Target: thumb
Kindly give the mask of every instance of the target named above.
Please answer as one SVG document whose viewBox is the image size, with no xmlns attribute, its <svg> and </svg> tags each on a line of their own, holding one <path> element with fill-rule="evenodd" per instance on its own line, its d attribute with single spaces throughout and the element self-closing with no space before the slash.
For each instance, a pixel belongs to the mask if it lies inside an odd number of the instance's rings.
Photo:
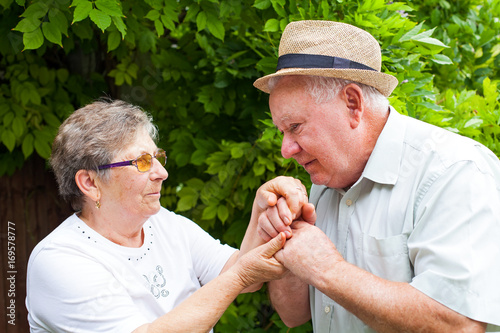
<svg viewBox="0 0 500 333">
<path fill-rule="evenodd" d="M 316 213 L 314 205 L 310 203 L 306 203 L 302 208 L 302 219 L 307 222 L 313 225 L 315 224 L 316 218 Z"/>
<path fill-rule="evenodd" d="M 270 258 L 277 252 L 281 249 L 282 249 L 286 241 L 286 236 L 284 232 L 280 232 L 278 235 L 268 242 L 265 244 L 261 246 L 265 246 L 263 254 L 267 257 Z"/>
<path fill-rule="evenodd" d="M 260 194 L 256 196 L 258 206 L 262 209 L 266 209 L 269 207 L 275 206 L 278 200 L 278 198 L 276 194 L 272 192 L 266 190 L 262 190 Z"/>
</svg>

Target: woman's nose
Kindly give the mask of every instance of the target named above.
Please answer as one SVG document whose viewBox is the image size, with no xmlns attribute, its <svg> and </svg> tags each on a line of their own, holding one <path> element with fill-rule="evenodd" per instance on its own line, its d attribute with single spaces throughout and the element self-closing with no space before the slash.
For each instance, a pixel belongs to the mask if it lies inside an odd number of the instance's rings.
<svg viewBox="0 0 500 333">
<path fill-rule="evenodd" d="M 168 177 L 168 173 L 165 167 L 155 158 L 153 160 L 153 164 L 151 168 L 151 173 L 154 177 L 156 179 L 161 178 L 162 180 L 166 180 Z"/>
</svg>

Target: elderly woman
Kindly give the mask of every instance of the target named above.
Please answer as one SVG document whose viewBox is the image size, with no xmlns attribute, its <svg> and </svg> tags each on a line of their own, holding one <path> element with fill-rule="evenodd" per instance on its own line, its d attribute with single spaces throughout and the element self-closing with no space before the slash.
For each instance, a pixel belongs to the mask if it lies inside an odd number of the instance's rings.
<svg viewBox="0 0 500 333">
<path fill-rule="evenodd" d="M 239 293 L 258 289 L 266 281 L 282 277 L 286 270 L 273 256 L 285 243 L 285 234 L 281 234 L 265 245 L 257 234 L 257 220 L 269 206 L 275 205 L 282 192 L 293 193 L 287 195 L 290 219 L 296 218 L 291 212 L 299 210 L 307 201 L 302 184 L 293 179 L 282 178 L 263 185 L 258 192 L 252 212 L 252 218 L 240 251 L 221 244 L 191 221 L 161 207 L 159 201 L 162 182 L 167 179 L 165 151 L 156 146 L 157 130 L 148 115 L 139 108 L 120 101 L 92 103 L 74 112 L 61 126 L 54 142 L 51 164 L 58 182 L 61 195 L 71 203 L 76 212 L 36 246 L 30 257 L 27 276 L 27 299 L 28 317 L 32 332 L 204 332 L 211 330 L 226 309 Z"/>
</svg>

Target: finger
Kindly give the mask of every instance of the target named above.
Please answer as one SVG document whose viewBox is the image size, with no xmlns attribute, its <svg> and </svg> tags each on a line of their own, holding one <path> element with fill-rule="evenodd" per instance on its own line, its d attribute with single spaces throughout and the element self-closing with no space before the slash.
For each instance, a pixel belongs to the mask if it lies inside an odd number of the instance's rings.
<svg viewBox="0 0 500 333">
<path fill-rule="evenodd" d="M 279 232 L 273 227 L 266 214 L 263 214 L 259 216 L 258 222 L 258 226 L 257 230 L 260 236 L 267 242 L 273 238 L 278 235 Z"/>
<path fill-rule="evenodd" d="M 265 248 L 263 254 L 268 258 L 270 258 L 274 256 L 276 252 L 283 248 L 284 244 L 285 244 L 286 238 L 285 234 L 281 232 L 269 242 L 263 245 Z"/>
<path fill-rule="evenodd" d="M 275 206 L 278 199 L 278 195 L 273 192 L 268 190 L 265 186 L 262 186 L 258 191 L 256 198 L 257 205 L 263 210 L 269 207 Z"/>
<path fill-rule="evenodd" d="M 258 235 L 266 242 L 270 241 L 273 238 L 263 230 L 259 228 L 257 231 Z"/>
<path fill-rule="evenodd" d="M 266 210 L 266 215 L 268 219 L 268 221 L 263 220 L 262 222 L 264 223 L 268 222 L 270 224 L 265 226 L 269 226 L 274 230 L 266 230 L 270 232 L 271 237 L 275 237 L 279 232 L 285 232 L 285 233 L 287 237 L 291 237 L 291 228 L 284 222 L 279 213 L 278 207 L 274 206 L 275 207 L 271 207 Z"/>
<path fill-rule="evenodd" d="M 286 201 L 290 210 L 292 214 L 292 219 L 295 219 L 301 215 L 301 211 L 303 206 L 308 203 L 307 191 L 303 185 L 297 180 L 294 187 L 289 187 L 285 195 Z"/>
<path fill-rule="evenodd" d="M 302 219 L 307 222 L 311 224 L 315 224 L 316 218 L 317 217 L 314 205 L 310 203 L 306 204 L 302 207 Z"/>
<path fill-rule="evenodd" d="M 286 236 L 291 238 L 291 228 L 285 225 L 279 216 L 278 211 L 276 207 L 269 207 L 264 213 L 259 215 L 258 222 L 258 231 L 262 238 L 267 241 L 277 236 L 279 232 L 285 232 Z"/>
<path fill-rule="evenodd" d="M 282 249 L 278 251 L 274 254 L 274 257 L 280 264 L 285 266 L 285 263 L 284 250 Z"/>
<path fill-rule="evenodd" d="M 279 216 L 285 225 L 290 225 L 292 221 L 292 214 L 289 208 L 286 200 L 284 197 L 280 197 L 278 200 L 276 205 Z"/>
</svg>

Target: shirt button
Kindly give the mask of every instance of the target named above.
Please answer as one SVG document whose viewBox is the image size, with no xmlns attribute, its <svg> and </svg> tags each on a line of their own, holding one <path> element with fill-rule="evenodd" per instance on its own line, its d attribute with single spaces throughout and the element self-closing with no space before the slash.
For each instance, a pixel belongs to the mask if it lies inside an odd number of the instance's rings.
<svg viewBox="0 0 500 333">
<path fill-rule="evenodd" d="M 326 314 L 327 313 L 328 314 L 331 310 L 330 306 L 325 306 L 324 310 Z"/>
<path fill-rule="evenodd" d="M 351 206 L 353 202 L 352 201 L 351 199 L 347 199 L 346 201 L 346 205 L 349 206 Z"/>
</svg>

